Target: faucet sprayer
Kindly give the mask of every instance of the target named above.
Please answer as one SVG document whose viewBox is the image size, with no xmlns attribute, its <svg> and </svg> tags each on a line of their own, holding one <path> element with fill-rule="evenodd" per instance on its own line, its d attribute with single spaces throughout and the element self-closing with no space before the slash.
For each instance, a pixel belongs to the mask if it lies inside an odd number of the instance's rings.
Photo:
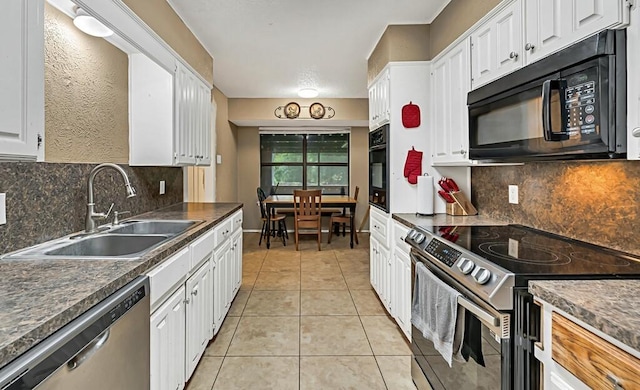
<svg viewBox="0 0 640 390">
<path fill-rule="evenodd" d="M 97 213 L 94 208 L 95 206 L 93 192 L 93 182 L 97 173 L 106 168 L 110 168 L 114 169 L 120 173 L 124 181 L 127 194 L 127 199 L 136 196 L 135 188 L 132 186 L 126 173 L 120 166 L 110 163 L 102 163 L 93 168 L 89 176 L 87 186 L 87 197 L 88 201 L 87 206 L 87 212 L 85 220 L 85 231 L 89 233 L 96 230 L 96 224 L 95 219 L 106 219 L 110 213 L 111 207 L 107 213 Z"/>
</svg>

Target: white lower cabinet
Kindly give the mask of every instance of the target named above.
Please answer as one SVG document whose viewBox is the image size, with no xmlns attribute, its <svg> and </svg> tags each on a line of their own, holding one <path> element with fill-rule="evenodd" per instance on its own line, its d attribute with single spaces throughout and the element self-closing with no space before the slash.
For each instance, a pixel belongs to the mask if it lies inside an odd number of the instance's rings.
<svg viewBox="0 0 640 390">
<path fill-rule="evenodd" d="M 202 235 L 188 246 L 164 261 L 146 274 L 150 277 L 151 315 L 150 349 L 151 353 L 150 369 L 151 390 L 181 390 L 192 375 L 208 344 L 220 328 L 240 287 L 242 274 L 242 210 L 219 223 L 210 231 Z"/>
<path fill-rule="evenodd" d="M 373 287 L 388 312 L 392 313 L 391 286 L 391 263 L 390 252 L 388 248 L 388 236 L 387 238 L 389 215 L 372 208 L 370 216 L 371 235 L 370 240 L 370 279 Z"/>
<path fill-rule="evenodd" d="M 213 288 L 210 261 L 206 261 L 186 282 L 186 292 L 187 296 L 186 300 L 186 349 L 187 353 L 186 368 L 186 376 L 187 380 L 191 377 L 208 343 L 212 336 L 213 310 Z"/>
<path fill-rule="evenodd" d="M 229 308 L 228 296 L 232 295 L 228 293 L 230 282 L 228 276 L 229 266 L 232 261 L 231 240 L 226 240 L 220 247 L 216 249 L 214 256 L 213 274 L 214 282 L 213 320 L 214 334 L 217 334 Z"/>
<path fill-rule="evenodd" d="M 403 241 L 409 229 L 399 222 L 394 222 L 393 233 L 394 237 L 393 240 L 394 244 L 391 265 L 391 285 L 392 314 L 399 326 L 401 328 L 408 340 L 411 340 L 411 285 L 411 268 L 410 247 Z"/>
<path fill-rule="evenodd" d="M 151 326 L 150 339 L 151 337 L 150 350 L 151 362 L 150 366 L 151 374 L 151 389 L 164 390 L 180 390 L 184 388 L 185 378 L 184 366 L 186 345 L 185 330 L 185 287 L 182 286 L 172 294 L 151 316 L 150 320 Z"/>
</svg>

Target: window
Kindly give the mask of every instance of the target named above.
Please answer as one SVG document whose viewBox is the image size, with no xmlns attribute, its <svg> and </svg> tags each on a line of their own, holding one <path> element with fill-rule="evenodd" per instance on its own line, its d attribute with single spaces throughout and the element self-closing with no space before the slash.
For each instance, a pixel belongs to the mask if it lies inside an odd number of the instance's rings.
<svg viewBox="0 0 640 390">
<path fill-rule="evenodd" d="M 260 137 L 261 161 L 261 187 L 266 193 L 292 194 L 294 189 L 321 189 L 324 194 L 349 194 L 349 133 L 284 134 L 262 133 Z"/>
</svg>

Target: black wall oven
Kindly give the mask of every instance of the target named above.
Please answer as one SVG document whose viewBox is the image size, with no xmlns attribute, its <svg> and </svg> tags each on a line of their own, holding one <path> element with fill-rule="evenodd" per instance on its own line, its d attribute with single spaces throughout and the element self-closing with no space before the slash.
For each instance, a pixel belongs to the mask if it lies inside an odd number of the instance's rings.
<svg viewBox="0 0 640 390">
<path fill-rule="evenodd" d="M 616 158 L 626 156 L 626 30 L 607 30 L 586 39 L 487 85 L 468 93 L 470 158 L 482 160 L 516 161 L 564 159 Z"/>
<path fill-rule="evenodd" d="M 389 211 L 389 158 L 388 151 L 389 125 L 387 124 L 369 133 L 369 203 L 387 212 Z"/>
</svg>

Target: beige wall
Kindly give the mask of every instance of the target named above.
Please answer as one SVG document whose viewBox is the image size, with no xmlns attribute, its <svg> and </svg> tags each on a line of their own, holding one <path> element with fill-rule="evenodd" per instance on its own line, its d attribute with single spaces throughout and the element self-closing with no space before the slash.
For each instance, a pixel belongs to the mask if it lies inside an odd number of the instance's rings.
<svg viewBox="0 0 640 390">
<path fill-rule="evenodd" d="M 275 98 L 265 99 L 229 99 L 229 121 L 233 122 L 238 121 L 272 121 L 276 118 L 273 111 L 280 106 L 284 106 L 288 103 L 294 101 L 300 105 L 303 110 L 308 106 L 317 101 L 321 103 L 326 107 L 332 107 L 335 111 L 335 115 L 332 119 L 320 120 L 316 121 L 318 126 L 331 126 L 331 121 L 344 120 L 368 120 L 368 99 L 308 99 L 294 98 L 296 99 Z M 304 117 L 309 118 L 308 112 L 305 112 L 300 114 L 300 118 Z M 283 121 L 290 122 L 288 118 Z"/>
<path fill-rule="evenodd" d="M 259 151 L 260 147 L 259 132 L 258 127 L 239 127 L 237 132 L 238 138 L 238 159 L 239 163 L 237 179 L 238 187 L 238 201 L 245 205 L 243 227 L 250 230 L 254 229 L 258 230 L 262 227 L 259 209 L 256 205 L 257 199 L 256 190 L 260 185 L 260 156 Z M 356 186 L 360 187 L 359 201 L 356 210 L 356 228 L 360 225 L 368 206 L 368 141 L 369 129 L 364 127 L 353 127 L 351 131 L 351 147 L 350 164 L 351 168 L 350 177 L 351 194 L 352 196 Z M 288 228 L 293 229 L 292 221 L 288 220 Z M 324 240 L 328 239 L 325 235 Z"/>
<path fill-rule="evenodd" d="M 472 26 L 492 9 L 499 4 L 501 0 L 452 0 L 444 9 L 431 23 L 430 40 L 430 58 L 434 57 Z"/>
<path fill-rule="evenodd" d="M 128 115 L 128 56 L 101 38 L 92 37 L 81 32 L 72 24 L 72 19 L 46 3 L 45 10 L 45 162 L 99 163 L 104 162 L 128 163 L 129 152 Z M 206 79 L 212 81 L 213 60 L 171 8 L 165 0 L 144 1 L 128 0 L 127 4 Z"/>
<path fill-rule="evenodd" d="M 222 164 L 216 166 L 216 201 L 223 202 L 238 202 L 238 181 L 239 183 L 238 166 L 241 160 L 244 165 L 244 160 L 239 159 L 239 153 L 236 152 L 238 148 L 238 128 L 228 120 L 228 100 L 226 96 L 215 87 L 212 92 L 217 105 L 216 126 L 216 149 L 214 153 L 222 156 Z M 259 148 L 253 151 L 257 156 Z M 215 165 L 215 155 L 213 161 Z"/>
<path fill-rule="evenodd" d="M 185 60 L 205 79 L 213 85 L 213 59 L 179 17 L 171 7 L 166 0 L 122 0 L 130 8 Z"/>
<path fill-rule="evenodd" d="M 425 61 L 430 59 L 430 25 L 426 24 L 420 25 L 389 25 L 385 31 L 368 59 L 368 82 L 371 82 L 390 61 Z"/>
<path fill-rule="evenodd" d="M 129 155 L 128 132 L 128 56 L 101 38 L 92 37 L 79 31 L 73 24 L 70 18 L 45 2 L 45 162 L 69 162 L 92 163 L 104 162 L 127 163 Z"/>
</svg>

